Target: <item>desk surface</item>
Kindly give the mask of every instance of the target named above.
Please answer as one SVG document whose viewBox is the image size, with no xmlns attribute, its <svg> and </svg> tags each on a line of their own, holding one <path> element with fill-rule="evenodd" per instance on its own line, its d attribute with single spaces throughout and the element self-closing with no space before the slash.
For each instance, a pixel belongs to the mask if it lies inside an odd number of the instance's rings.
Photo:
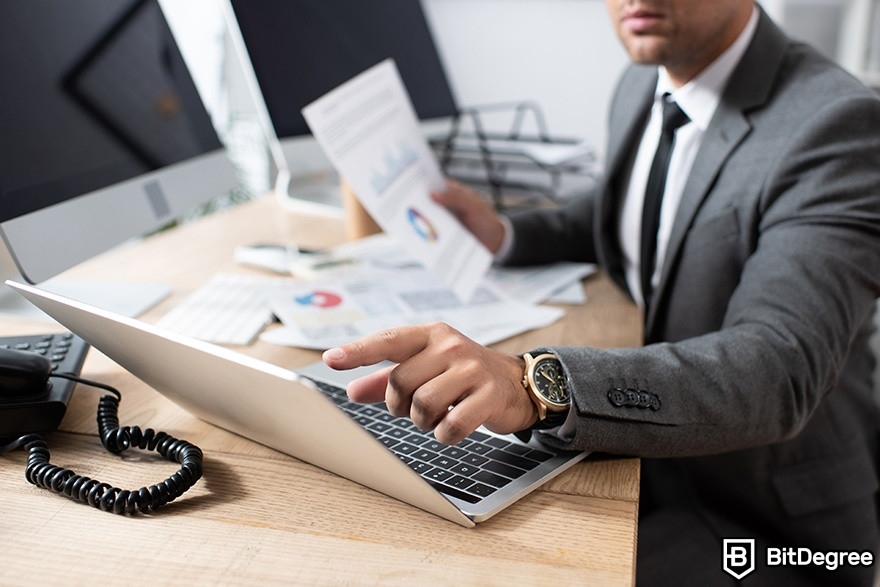
<svg viewBox="0 0 880 587">
<path fill-rule="evenodd" d="M 105 513 L 34 487 L 24 479 L 26 454 L 20 450 L 0 456 L 0 534 L 4 540 L 0 585 L 138 581 L 159 584 L 473 584 L 490 585 L 549 584 L 632 585 L 638 503 L 639 465 L 636 459 L 589 460 L 579 464 L 475 529 L 466 529 L 364 487 L 200 421 L 124 371 L 93 348 L 82 374 L 121 389 L 120 424 L 154 428 L 199 445 L 205 453 L 204 478 L 183 497 L 150 515 L 127 517 Z M 342 221 L 288 212 L 268 196 L 124 247 L 76 269 L 70 276 L 135 282 L 154 281 L 173 285 L 174 293 L 142 318 L 153 322 L 218 270 L 248 272 L 231 261 L 235 244 L 263 241 L 322 248 L 344 240 Z M 53 463 L 119 487 L 133 489 L 163 480 L 178 466 L 136 449 L 119 458 L 104 452 L 96 435 L 95 415 L 99 391 L 78 387 L 59 431 L 46 436 Z M 589 303 L 581 307 L 566 306 L 566 317 L 555 324 L 494 345 L 506 352 L 523 352 L 542 343 L 622 346 L 639 344 L 640 312 L 601 274 L 585 281 Z M 318 359 L 317 352 L 257 343 L 239 350 L 292 369 Z M 58 330 L 57 325 L 0 317 L 0 336 Z"/>
</svg>

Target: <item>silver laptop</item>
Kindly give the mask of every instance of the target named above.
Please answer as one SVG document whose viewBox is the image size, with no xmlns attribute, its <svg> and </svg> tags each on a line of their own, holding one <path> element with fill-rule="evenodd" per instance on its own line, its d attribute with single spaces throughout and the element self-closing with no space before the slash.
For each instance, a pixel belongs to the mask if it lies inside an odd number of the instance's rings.
<svg viewBox="0 0 880 587">
<path fill-rule="evenodd" d="M 499 436 L 481 429 L 454 448 L 440 443 L 429 433 L 417 430 L 407 418 L 394 418 L 382 404 L 357 404 L 347 401 L 344 389 L 347 381 L 364 374 L 367 368 L 339 373 L 318 362 L 295 372 L 222 347 L 191 338 L 23 284 L 7 280 L 7 284 L 40 309 L 159 392 L 203 420 L 364 485 L 468 528 L 494 515 L 552 477 L 584 458 L 586 453 L 558 453 L 533 441 L 526 445 L 512 436 Z"/>
</svg>

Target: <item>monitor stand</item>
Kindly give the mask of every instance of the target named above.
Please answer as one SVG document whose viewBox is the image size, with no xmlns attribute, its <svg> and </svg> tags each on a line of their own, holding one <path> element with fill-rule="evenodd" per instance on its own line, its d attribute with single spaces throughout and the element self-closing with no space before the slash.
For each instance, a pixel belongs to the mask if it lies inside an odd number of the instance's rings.
<svg viewBox="0 0 880 587">
<path fill-rule="evenodd" d="M 288 209 L 337 218 L 343 218 L 343 198 L 338 176 L 334 173 L 324 172 L 305 175 L 290 176 L 286 171 L 279 171 L 275 186 L 275 192 L 281 204 Z"/>
</svg>

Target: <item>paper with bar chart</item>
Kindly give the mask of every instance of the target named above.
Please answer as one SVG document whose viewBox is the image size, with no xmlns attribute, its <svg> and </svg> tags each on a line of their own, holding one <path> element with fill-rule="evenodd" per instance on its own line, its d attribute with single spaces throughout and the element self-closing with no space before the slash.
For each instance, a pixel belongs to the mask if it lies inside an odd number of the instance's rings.
<svg viewBox="0 0 880 587">
<path fill-rule="evenodd" d="M 304 108 L 302 112 L 314 136 L 340 175 L 349 183 L 360 202 L 387 234 L 391 235 L 445 283 L 464 301 L 471 298 L 492 264 L 492 255 L 451 213 L 430 198 L 430 192 L 444 188 L 444 178 L 420 127 L 413 107 L 393 60 L 386 60 L 355 77 Z"/>
</svg>

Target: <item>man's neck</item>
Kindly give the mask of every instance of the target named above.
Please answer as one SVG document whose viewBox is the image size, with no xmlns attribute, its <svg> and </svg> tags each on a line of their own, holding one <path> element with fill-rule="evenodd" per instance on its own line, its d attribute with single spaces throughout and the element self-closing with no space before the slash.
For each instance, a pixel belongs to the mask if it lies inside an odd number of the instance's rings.
<svg viewBox="0 0 880 587">
<path fill-rule="evenodd" d="M 728 29 L 723 41 L 714 46 L 712 50 L 707 50 L 701 58 L 685 64 L 671 64 L 665 65 L 666 72 L 674 87 L 678 88 L 683 86 L 696 77 L 729 49 L 743 33 L 753 14 L 758 10 L 754 4 L 744 4 Z"/>
</svg>

